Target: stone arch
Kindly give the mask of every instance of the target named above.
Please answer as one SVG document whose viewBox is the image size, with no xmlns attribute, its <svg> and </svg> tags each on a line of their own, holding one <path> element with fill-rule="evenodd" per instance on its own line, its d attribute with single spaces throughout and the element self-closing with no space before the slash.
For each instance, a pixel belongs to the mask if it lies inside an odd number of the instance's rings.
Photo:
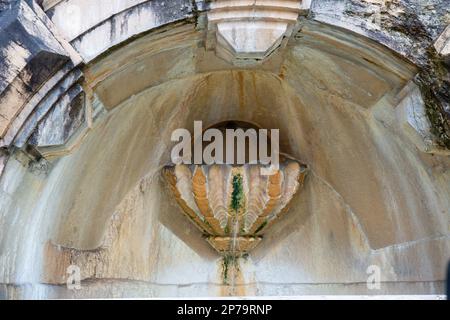
<svg viewBox="0 0 450 320">
<path fill-rule="evenodd" d="M 255 59 L 237 55 L 220 40 L 220 29 L 208 23 L 209 3 L 200 1 L 115 1 L 97 16 L 98 2 L 73 0 L 36 2 L 17 1 L 14 21 L 25 26 L 29 14 L 38 19 L 50 45 L 32 48 L 21 64 L 50 63 L 41 53 L 52 49 L 53 56 L 65 58 L 57 68 L 10 102 L 0 102 L 14 109 L 1 139 L 9 158 L 2 176 L 1 217 L 11 228 L 1 236 L 0 281 L 5 295 L 31 296 L 42 286 L 45 297 L 111 296 L 116 287 L 124 296 L 219 295 L 227 291 L 221 280 L 221 261 L 179 213 L 158 172 L 169 160 L 171 130 L 180 127 L 190 128 L 195 120 L 203 120 L 206 126 L 230 119 L 257 123 L 264 127 L 281 128 L 281 148 L 311 167 L 304 193 L 295 199 L 290 213 L 277 224 L 242 267 L 241 294 L 271 294 L 278 290 L 295 294 L 309 292 L 308 282 L 318 284 L 314 292 L 326 292 L 321 283 L 333 283 L 332 293 L 365 292 L 366 267 L 375 263 L 383 268 L 386 293 L 439 293 L 443 291 L 444 263 L 449 251 L 448 230 L 448 152 L 432 136 L 419 89 L 412 81 L 427 58 L 415 51 L 406 52 L 404 45 L 411 41 L 411 34 L 400 38 L 385 26 L 371 30 L 358 12 L 348 17 L 344 7 L 334 7 L 326 1 L 295 1 L 297 18 L 287 23 L 286 32 L 271 54 Z M 94 282 L 78 294 L 63 289 L 66 267 L 73 263 L 82 266 L 82 277 Z M 73 28 L 60 19 L 68 6 L 76 4 L 90 14 L 79 28 Z M 9 77 L 26 86 L 25 67 Z M 443 30 L 437 23 L 429 30 L 430 38 Z M 446 40 L 441 39 L 438 46 L 444 57 Z M 23 283 L 35 283 L 29 291 L 21 288 Z M 25 263 L 31 259 L 37 262 L 31 266 Z M 7 90 L 0 97 L 12 96 Z"/>
</svg>

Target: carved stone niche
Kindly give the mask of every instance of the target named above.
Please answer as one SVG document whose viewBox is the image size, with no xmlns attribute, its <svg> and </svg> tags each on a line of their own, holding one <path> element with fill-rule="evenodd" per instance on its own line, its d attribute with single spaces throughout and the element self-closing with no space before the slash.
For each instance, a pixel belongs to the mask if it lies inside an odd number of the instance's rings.
<svg viewBox="0 0 450 320">
<path fill-rule="evenodd" d="M 306 5 L 300 0 L 284 0 L 280 1 L 272 0 L 228 0 L 222 1 L 218 0 L 211 3 L 211 9 L 208 13 L 208 36 L 210 44 L 209 49 L 215 48 L 217 56 L 232 63 L 238 65 L 253 64 L 265 59 L 281 45 L 284 39 L 289 38 L 300 13 L 306 10 Z"/>
<path fill-rule="evenodd" d="M 283 214 L 287 211 L 290 202 L 303 184 L 307 170 L 305 166 L 294 160 L 285 160 L 274 174 L 269 176 L 261 174 L 261 165 L 254 164 L 250 165 L 234 166 L 225 164 L 203 165 L 184 165 L 168 166 L 163 170 L 175 198 L 185 214 L 204 234 L 207 241 L 216 251 L 225 256 L 240 256 L 249 252 L 261 241 L 263 232 Z"/>
</svg>

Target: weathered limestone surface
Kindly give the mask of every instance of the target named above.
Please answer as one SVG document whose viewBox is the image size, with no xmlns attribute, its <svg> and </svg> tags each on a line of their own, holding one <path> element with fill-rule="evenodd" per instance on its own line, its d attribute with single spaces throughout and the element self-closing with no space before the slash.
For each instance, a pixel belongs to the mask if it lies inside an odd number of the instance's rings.
<svg viewBox="0 0 450 320">
<path fill-rule="evenodd" d="M 76 85 L 68 91 L 39 124 L 30 138 L 29 143 L 32 145 L 39 146 L 64 145 L 67 141 L 85 120 L 85 95 L 81 86 L 80 85 Z"/>
<path fill-rule="evenodd" d="M 50 114 L 56 114 L 55 109 L 57 105 L 60 108 L 68 108 L 73 99 L 73 95 L 68 94 L 74 84 L 76 89 L 71 90 L 80 94 L 81 89 L 79 85 L 75 85 L 83 78 L 82 72 L 77 68 L 70 71 L 68 67 L 68 73 L 64 74 L 63 78 L 58 80 L 50 90 L 46 91 L 45 98 L 37 103 L 29 116 L 22 122 L 22 126 L 18 134 L 14 138 L 14 145 L 18 147 L 24 147 L 33 133 L 36 135 L 38 132 L 40 127 L 45 129 L 43 119 L 50 116 Z M 59 121 L 69 121 L 74 117 L 67 114 L 61 114 Z M 60 132 L 64 127 L 59 125 L 53 126 L 50 123 L 50 128 L 55 132 Z"/>
<path fill-rule="evenodd" d="M 157 0 L 148 1 L 136 0 L 106 0 L 94 1 L 76 0 L 60 2 L 47 11 L 48 15 L 83 58 L 87 63 L 112 47 L 138 34 L 169 23 L 194 17 L 194 2 L 190 0 L 173 0 L 169 1 Z"/>
<path fill-rule="evenodd" d="M 312 2 L 312 12 L 316 20 L 352 30 L 385 45 L 406 57 L 416 62 L 424 62 L 427 57 L 426 51 L 432 43 L 450 23 L 450 13 L 448 9 L 448 1 L 444 0 L 431 1 L 427 0 L 320 0 Z"/>
<path fill-rule="evenodd" d="M 446 56 L 442 50 L 445 46 L 446 30 L 450 23 L 450 14 L 448 1 L 412 0 L 319 0 L 313 1 L 311 9 L 314 19 L 326 23 L 354 31 L 388 47 L 417 64 L 421 69 L 415 81 L 420 87 L 425 98 L 426 112 L 431 124 L 431 129 L 439 145 L 447 149 L 450 147 L 450 107 L 448 101 L 450 101 L 450 87 L 448 66 L 443 65 L 441 60 Z"/>
<path fill-rule="evenodd" d="M 1 146 L 5 148 L 9 147 L 23 126 L 28 117 L 33 114 L 38 104 L 49 103 L 49 91 L 58 86 L 57 91 L 61 94 L 64 86 L 61 82 L 81 60 L 77 52 L 55 31 L 55 27 L 38 5 L 33 1 L 15 1 L 5 0 L 1 2 L 0 19 L 1 38 L 0 53 L 0 82 Z"/>
<path fill-rule="evenodd" d="M 405 86 L 399 94 L 399 99 L 400 101 L 396 108 L 396 114 L 398 122 L 404 128 L 405 132 L 422 152 L 435 153 L 450 154 L 449 150 L 440 148 L 434 141 L 431 129 L 431 125 L 426 112 L 426 107 L 419 88 L 412 82 Z"/>
<path fill-rule="evenodd" d="M 5 165 L 0 182 L 0 298 L 124 297 L 238 295 L 360 294 L 442 294 L 446 263 L 450 255 L 450 164 L 448 154 L 448 68 L 445 64 L 449 15 L 446 1 L 315 0 L 301 2 L 300 16 L 282 45 L 257 65 L 236 67 L 209 50 L 207 17 L 212 4 L 204 1 L 83 0 L 53 1 L 31 1 L 2 1 L 0 16 L 0 108 L 2 132 L 0 169 Z M 293 198 L 291 208 L 270 230 L 248 257 L 239 259 L 237 266 L 228 266 L 203 239 L 201 233 L 184 218 L 160 172 L 170 162 L 171 132 L 178 127 L 192 129 L 193 120 L 203 120 L 204 127 L 232 119 L 255 123 L 263 128 L 281 128 L 281 148 L 311 168 L 303 193 Z M 64 286 L 70 264 L 81 267 L 82 290 L 73 292 Z M 366 290 L 367 269 L 371 264 L 380 267 L 382 282 L 380 291 Z M 238 267 L 232 288 L 224 277 L 227 267 Z M 83 18 L 77 22 L 77 9 Z"/>
<path fill-rule="evenodd" d="M 394 139 L 384 126 L 355 111 L 356 106 L 343 104 L 304 106 L 289 86 L 276 77 L 252 72 L 242 74 L 245 96 L 244 104 L 239 106 L 239 85 L 233 83 L 239 73 L 226 72 L 177 81 L 164 87 L 167 96 L 158 94 L 158 87 L 142 94 L 117 109 L 106 119 L 100 122 L 78 152 L 62 159 L 50 173 L 48 184 L 29 173 L 27 181 L 35 181 L 36 193 L 25 196 L 39 198 L 41 204 L 28 211 L 21 206 L 19 216 L 32 211 L 36 223 L 28 227 L 32 230 L 49 230 L 52 243 L 63 247 L 47 249 L 49 233 L 31 238 L 42 246 L 36 257 L 43 267 L 39 270 L 27 270 L 26 275 L 41 277 L 43 283 L 64 283 L 66 266 L 73 263 L 81 267 L 83 278 L 119 278 L 143 281 L 152 287 L 150 296 L 173 294 L 177 287 L 168 288 L 175 283 L 189 287 L 178 293 L 187 295 L 222 294 L 221 263 L 193 225 L 182 218 L 160 175 L 160 168 L 168 159 L 169 153 L 161 145 L 169 144 L 171 128 L 187 125 L 203 113 L 211 123 L 233 114 L 249 121 L 269 121 L 266 125 L 298 128 L 286 134 L 301 138 L 288 145 L 291 151 L 313 165 L 311 178 L 306 183 L 307 190 L 292 204 L 292 209 L 255 250 L 249 261 L 241 266 L 244 284 L 241 294 L 298 294 L 306 292 L 328 292 L 323 289 L 304 289 L 307 283 L 354 283 L 355 292 L 364 292 L 367 266 L 373 264 L 380 265 L 386 286 L 381 287 L 391 292 L 438 293 L 442 287 L 436 280 L 443 279 L 445 261 L 449 248 L 447 216 L 448 212 L 448 161 L 428 156 L 423 159 L 414 154 L 415 146 L 398 136 Z M 186 106 L 185 95 L 206 80 L 209 84 L 220 83 L 225 86 L 211 91 L 202 91 Z M 253 101 L 262 93 L 254 91 L 254 82 L 258 91 L 273 90 L 257 108 L 272 115 L 270 119 L 258 118 Z M 109 296 L 118 290 L 118 295 L 134 295 L 129 291 L 111 288 L 111 291 L 91 293 Z M 424 173 L 428 161 L 435 162 L 434 173 Z M 313 130 L 308 123 L 318 128 L 322 121 L 330 130 Z M 333 132 L 342 132 L 327 144 L 318 142 L 330 139 Z M 178 108 L 170 110 L 165 107 L 171 99 Z M 323 111 L 329 108 L 337 111 L 325 118 Z M 210 110 L 212 101 L 225 104 Z M 391 207 L 391 198 L 396 198 L 399 207 Z M 391 289 L 390 280 L 398 284 L 397 290 Z M 161 122 L 171 124 L 162 128 L 154 125 Z M 295 140 L 285 136 L 284 143 Z M 287 104 L 290 111 L 280 112 Z M 133 151 L 134 157 L 123 157 Z M 92 290 L 88 281 L 85 290 Z M 416 286 L 410 281 L 421 281 Z M 330 292 L 341 292 L 337 287 Z M 146 104 L 152 100 L 152 109 Z M 438 178 L 433 183 L 425 181 Z M 124 126 L 139 130 L 127 130 Z M 84 192 L 95 189 L 96 193 Z M 400 149 L 398 143 L 406 144 Z M 329 159 L 325 154 L 335 155 Z"/>
<path fill-rule="evenodd" d="M 188 1 L 166 2 L 137 0 L 93 1 L 74 0 L 68 1 L 39 1 L 51 21 L 42 12 L 34 1 L 3 0 L 5 4 L 28 6 L 44 21 L 53 34 L 60 33 L 80 52 L 86 62 L 91 60 L 116 45 L 138 34 L 171 22 L 198 18 L 197 24 L 202 25 L 202 12 L 216 5 L 198 1 Z M 300 9 L 304 11 L 311 7 L 310 18 L 357 32 L 387 46 L 421 65 L 425 65 L 429 57 L 426 49 L 435 40 L 438 45 L 446 39 L 444 31 L 438 41 L 436 39 L 448 24 L 449 16 L 444 1 L 329 1 L 318 0 L 314 1 L 298 1 Z M 432 131 L 444 146 L 449 144 L 448 129 L 448 105 L 445 93 L 448 87 L 448 80 L 439 81 L 445 76 L 445 71 L 433 80 L 420 78 L 423 89 L 426 93 L 427 116 L 432 120 Z M 5 135 L 3 146 L 9 145 L 31 112 L 36 100 L 26 107 L 22 116 L 19 106 L 13 113 L 18 113 L 18 118 L 13 122 L 4 119 L 5 126 L 12 128 Z M 64 41 L 60 41 L 73 60 L 77 60 L 75 50 Z M 438 74 L 433 66 L 427 66 L 431 74 Z M 275 9 L 272 13 L 274 20 L 278 13 Z M 416 46 L 417 50 L 410 50 L 411 46 Z M 46 94 L 43 89 L 39 95 Z"/>
<path fill-rule="evenodd" d="M 62 67 L 69 59 L 61 45 L 26 2 L 21 1 L 7 2 L 3 0 L 0 4 L 0 97 L 1 110 L 0 136 L 3 137 L 11 122 L 21 110 L 21 107 L 32 94 L 36 92 L 45 81 Z"/>
</svg>

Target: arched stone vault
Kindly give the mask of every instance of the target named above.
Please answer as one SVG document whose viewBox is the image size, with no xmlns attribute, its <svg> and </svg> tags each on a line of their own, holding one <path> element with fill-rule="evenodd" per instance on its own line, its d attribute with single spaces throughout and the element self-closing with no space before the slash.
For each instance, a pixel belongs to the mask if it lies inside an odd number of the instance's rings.
<svg viewBox="0 0 450 320">
<path fill-rule="evenodd" d="M 218 38 L 215 24 L 208 23 L 207 16 L 214 4 L 201 1 L 100 1 L 60 1 L 3 1 L 15 10 L 0 12 L 27 30 L 27 19 L 38 19 L 48 43 L 36 45 L 39 36 L 34 30 L 26 35 L 29 45 L 20 62 L 11 58 L 19 49 L 0 36 L 0 69 L 9 71 L 0 89 L 5 166 L 0 184 L 0 297 L 203 296 L 229 294 L 256 295 L 295 295 L 313 293 L 366 294 L 367 266 L 378 265 L 382 272 L 381 294 L 442 293 L 445 267 L 450 251 L 449 231 L 450 183 L 448 152 L 433 131 L 434 122 L 427 117 L 428 98 L 416 84 L 430 58 L 413 35 L 397 30 L 408 29 L 403 16 L 409 0 L 390 5 L 380 21 L 363 18 L 363 8 L 369 12 L 379 8 L 374 1 L 306 1 L 298 2 L 298 19 L 286 27 L 286 32 L 271 55 L 237 55 Z M 236 292 L 224 285 L 222 260 L 205 242 L 200 232 L 182 216 L 161 176 L 161 168 L 170 162 L 171 132 L 178 127 L 192 129 L 194 120 L 202 120 L 205 127 L 230 119 L 250 122 L 264 128 L 280 128 L 281 149 L 307 164 L 311 170 L 302 193 L 295 197 L 289 213 L 268 231 L 262 243 L 241 263 Z M 441 1 L 435 1 L 433 21 L 427 19 L 428 12 L 414 6 L 410 29 L 420 24 L 437 54 L 447 58 L 445 23 L 449 21 Z M 74 264 L 81 268 L 83 282 L 81 291 L 66 290 L 67 266 Z M 43 58 L 42 52 L 49 52 L 62 61 L 45 76 L 33 80 L 33 64 L 55 66 L 52 59 Z M 83 17 L 77 25 L 64 19 L 67 10 L 81 10 Z M 436 100 L 445 112 L 445 102 L 437 91 Z M 14 40 L 16 28 L 9 27 L 7 35 Z"/>
</svg>

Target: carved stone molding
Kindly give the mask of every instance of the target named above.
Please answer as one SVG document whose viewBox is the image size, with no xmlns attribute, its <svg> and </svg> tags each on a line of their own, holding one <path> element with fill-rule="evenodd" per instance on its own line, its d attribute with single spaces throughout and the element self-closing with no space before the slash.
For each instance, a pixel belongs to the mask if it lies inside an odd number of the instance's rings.
<svg viewBox="0 0 450 320">
<path fill-rule="evenodd" d="M 51 136 L 58 131 L 66 133 L 59 134 L 59 140 L 66 140 L 84 120 L 80 111 L 73 117 L 67 117 L 70 112 L 64 112 L 75 96 L 67 96 L 63 99 L 65 94 L 70 87 L 76 86 L 78 97 L 84 95 L 83 90 L 77 83 L 82 81 L 82 73 L 79 66 L 82 62 L 81 58 L 68 42 L 59 35 L 55 26 L 35 1 L 0 1 L 0 74 L 0 117 L 0 147 L 9 148 L 15 146 L 21 148 L 25 146 L 28 139 L 33 133 L 40 121 L 46 118 L 56 120 L 55 105 L 60 104 L 60 109 L 57 130 L 53 126 Z M 84 101 L 78 99 L 77 108 L 81 110 L 84 106 Z"/>
<path fill-rule="evenodd" d="M 247 64 L 262 60 L 266 58 L 279 47 L 284 39 L 289 37 L 300 13 L 302 8 L 302 1 L 245 0 L 233 1 L 222 1 L 218 0 L 211 3 L 211 9 L 208 13 L 209 32 L 213 34 L 215 45 L 216 54 L 220 57 L 235 64 Z"/>
<path fill-rule="evenodd" d="M 11 123 L 19 115 L 23 105 L 32 94 L 36 92 L 47 79 L 69 61 L 68 56 L 61 45 L 55 38 L 46 25 L 26 2 L 1 2 L 0 13 L 0 111 L 1 118 L 0 123 L 0 138 L 4 137 Z"/>
</svg>

